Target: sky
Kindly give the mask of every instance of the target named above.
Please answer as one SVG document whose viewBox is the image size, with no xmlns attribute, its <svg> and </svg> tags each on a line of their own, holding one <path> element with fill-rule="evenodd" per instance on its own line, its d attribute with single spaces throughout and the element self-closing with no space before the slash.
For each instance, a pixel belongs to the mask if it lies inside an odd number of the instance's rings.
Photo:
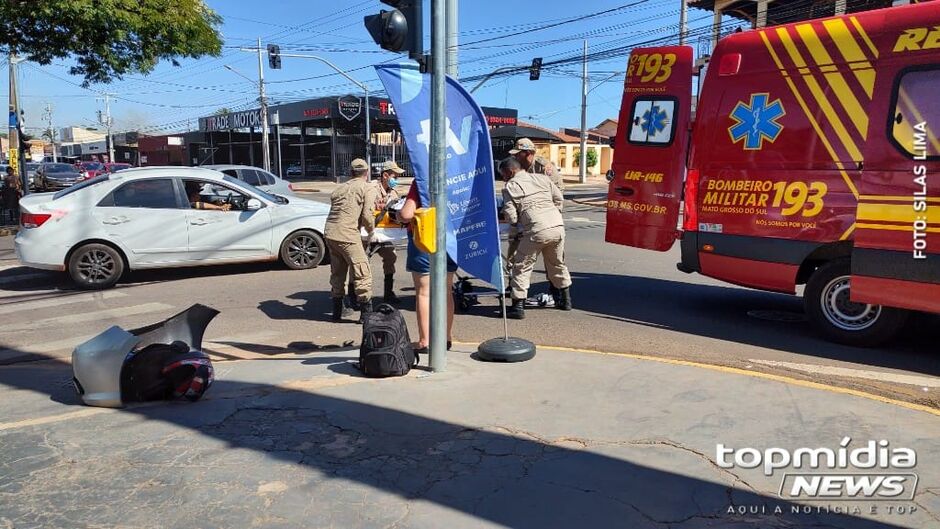
<svg viewBox="0 0 940 529">
<path fill-rule="evenodd" d="M 206 0 L 207 4 L 225 19 L 220 29 L 225 41 L 222 56 L 180 61 L 180 66 L 163 63 L 147 74 L 130 74 L 109 84 L 81 88 L 82 79 L 68 75 L 69 59 L 42 66 L 26 62 L 19 66 L 20 93 L 29 132 L 36 133 L 46 127 L 46 104 L 51 105 L 55 128 L 72 126 L 95 127 L 97 112 L 104 109 L 103 92 L 114 94 L 110 104 L 116 131 L 140 130 L 155 134 L 197 129 L 199 117 L 213 114 L 220 108 L 238 109 L 257 108 L 257 85 L 226 69 L 228 65 L 246 77 L 258 79 L 258 55 L 237 49 L 241 46 L 256 46 L 258 40 L 281 45 L 282 52 L 308 53 L 325 57 L 377 92 L 381 88 L 371 64 L 408 59 L 404 56 L 379 49 L 363 26 L 363 16 L 389 8 L 377 0 Z M 516 108 L 521 119 L 553 129 L 580 127 L 581 65 L 577 60 L 587 39 L 589 54 L 613 50 L 589 62 L 588 126 L 595 126 L 606 118 L 617 118 L 628 48 L 637 43 L 677 35 L 680 0 L 581 0 L 459 0 L 459 77 L 482 75 L 501 67 L 526 66 L 537 56 L 548 62 L 569 57 L 577 62 L 543 70 L 540 81 L 530 81 L 526 72 L 491 80 L 473 94 L 480 105 Z M 360 92 L 358 88 L 318 61 L 284 58 L 282 70 L 268 70 L 266 56 L 263 63 L 269 101 L 273 103 Z M 712 13 L 691 8 L 689 16 L 693 45 L 710 23 Z M 7 68 L 2 68 L 0 83 L 7 87 Z M 424 35 L 429 47 L 430 31 Z"/>
</svg>

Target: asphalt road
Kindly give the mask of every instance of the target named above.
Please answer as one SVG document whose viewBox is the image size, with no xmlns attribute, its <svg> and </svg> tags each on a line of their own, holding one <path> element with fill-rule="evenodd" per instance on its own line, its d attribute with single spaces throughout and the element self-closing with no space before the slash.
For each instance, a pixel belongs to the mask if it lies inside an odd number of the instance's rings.
<svg viewBox="0 0 940 529">
<path fill-rule="evenodd" d="M 525 321 L 510 321 L 510 333 L 544 345 L 660 356 L 783 374 L 940 407 L 940 360 L 936 345 L 940 340 L 940 319 L 926 315 L 913 318 L 904 334 L 890 346 L 878 349 L 859 349 L 832 344 L 817 338 L 803 317 L 801 300 L 796 297 L 750 290 L 677 271 L 678 247 L 666 253 L 648 252 L 604 243 L 604 210 L 591 204 L 600 203 L 601 191 L 593 188 L 570 189 L 565 213 L 568 235 L 566 254 L 575 284 L 572 288 L 575 310 L 529 309 Z M 218 359 L 304 354 L 359 342 L 359 327 L 353 323 L 335 324 L 329 322 L 328 266 L 303 273 L 268 264 L 192 268 L 131 273 L 113 290 L 93 293 L 73 290 L 64 274 L 29 270 L 9 258 L 10 237 L 0 241 L 0 365 L 68 356 L 75 345 L 113 325 L 132 328 L 158 321 L 195 303 L 204 303 L 222 311 L 207 331 L 208 347 Z M 502 326 L 495 297 L 481 297 L 478 304 L 456 318 L 455 340 L 473 343 L 500 335 Z M 404 271 L 402 250 L 396 286 L 415 337 L 411 277 Z M 531 293 L 548 291 L 544 273 L 538 265 Z M 310 198 L 324 200 L 323 194 L 309 194 Z M 381 266 L 376 256 L 372 268 Z"/>
</svg>

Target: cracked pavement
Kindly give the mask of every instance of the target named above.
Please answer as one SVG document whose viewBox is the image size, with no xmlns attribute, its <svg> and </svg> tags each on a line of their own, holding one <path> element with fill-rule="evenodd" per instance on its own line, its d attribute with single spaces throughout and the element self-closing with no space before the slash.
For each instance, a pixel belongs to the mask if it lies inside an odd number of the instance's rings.
<svg viewBox="0 0 940 529">
<path fill-rule="evenodd" d="M 855 396 L 716 371 L 608 355 L 542 350 L 534 360 L 521 364 L 489 364 L 473 361 L 467 352 L 451 352 L 447 372 L 429 376 L 420 370 L 400 379 L 362 379 L 351 364 L 355 351 L 326 352 L 217 363 L 218 380 L 200 403 L 162 403 L 117 410 L 85 408 L 61 381 L 69 378 L 69 365 L 53 360 L 0 368 L 0 529 L 99 527 L 103 528 L 222 527 L 294 528 L 647 527 L 686 529 L 709 527 L 936 527 L 940 510 L 940 421 L 937 416 Z M 815 509 L 821 502 L 794 504 L 777 497 L 782 470 L 768 478 L 759 469 L 723 468 L 716 463 L 716 443 L 737 447 L 836 447 L 844 435 L 857 440 L 880 439 L 917 450 L 919 485 L 915 501 L 824 502 L 829 509 L 863 507 L 857 516 Z"/>
</svg>

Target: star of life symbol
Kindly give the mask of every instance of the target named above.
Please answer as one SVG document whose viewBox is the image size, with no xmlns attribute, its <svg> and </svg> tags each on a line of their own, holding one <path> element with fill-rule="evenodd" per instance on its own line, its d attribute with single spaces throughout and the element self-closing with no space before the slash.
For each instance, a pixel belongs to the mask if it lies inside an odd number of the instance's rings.
<svg viewBox="0 0 940 529">
<path fill-rule="evenodd" d="M 654 105 L 647 111 L 643 114 L 640 126 L 641 128 L 646 134 L 651 136 L 661 132 L 665 129 L 668 122 L 668 116 L 665 110 L 662 110 L 658 105 Z"/>
<path fill-rule="evenodd" d="M 785 127 L 778 121 L 786 114 L 780 98 L 770 102 L 768 93 L 751 94 L 749 104 L 742 101 L 738 102 L 729 117 L 736 122 L 728 129 L 733 143 L 740 143 L 743 139 L 743 149 L 748 150 L 759 150 L 763 148 L 765 139 L 773 143 Z"/>
</svg>

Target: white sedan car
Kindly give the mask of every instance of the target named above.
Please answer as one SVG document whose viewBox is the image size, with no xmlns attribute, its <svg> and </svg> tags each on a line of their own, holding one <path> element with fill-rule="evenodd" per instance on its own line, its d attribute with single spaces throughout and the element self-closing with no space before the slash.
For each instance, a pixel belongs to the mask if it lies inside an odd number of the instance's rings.
<svg viewBox="0 0 940 529">
<path fill-rule="evenodd" d="M 15 251 L 20 262 L 29 267 L 66 271 L 81 288 L 101 289 L 113 286 L 126 270 L 274 260 L 280 259 L 291 269 L 314 268 L 325 260 L 326 250 L 323 235 L 329 205 L 293 197 L 287 198 L 270 195 L 239 180 L 208 169 L 180 167 L 153 167 L 130 169 L 89 179 L 57 193 L 29 194 L 21 200 L 21 227 L 15 239 Z M 195 203 L 228 204 L 229 210 L 197 209 L 190 204 Z"/>
</svg>

